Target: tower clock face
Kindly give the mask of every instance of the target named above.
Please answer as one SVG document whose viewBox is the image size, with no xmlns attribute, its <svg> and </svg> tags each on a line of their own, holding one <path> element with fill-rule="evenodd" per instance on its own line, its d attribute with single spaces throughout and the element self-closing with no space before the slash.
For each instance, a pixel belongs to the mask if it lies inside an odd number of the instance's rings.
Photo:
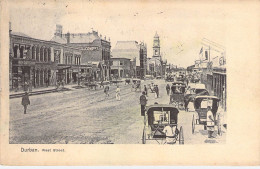
<svg viewBox="0 0 260 169">
<path fill-rule="evenodd" d="M 155 50 L 155 55 L 158 55 L 158 50 Z"/>
</svg>

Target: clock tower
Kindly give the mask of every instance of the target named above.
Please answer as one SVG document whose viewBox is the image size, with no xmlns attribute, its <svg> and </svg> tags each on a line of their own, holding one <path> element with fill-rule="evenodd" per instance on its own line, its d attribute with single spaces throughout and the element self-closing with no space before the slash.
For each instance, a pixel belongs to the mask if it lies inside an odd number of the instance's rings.
<svg viewBox="0 0 260 169">
<path fill-rule="evenodd" d="M 153 46 L 153 57 L 158 58 L 160 60 L 161 60 L 160 49 L 160 40 L 158 35 L 156 31 L 155 37 L 154 35 Z"/>
</svg>

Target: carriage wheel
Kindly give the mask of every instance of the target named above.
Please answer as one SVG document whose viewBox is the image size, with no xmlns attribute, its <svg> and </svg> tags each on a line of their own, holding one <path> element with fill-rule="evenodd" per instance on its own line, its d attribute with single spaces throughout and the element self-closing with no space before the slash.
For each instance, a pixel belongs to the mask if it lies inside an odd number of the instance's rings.
<svg viewBox="0 0 260 169">
<path fill-rule="evenodd" d="M 192 134 L 194 134 L 195 130 L 195 120 L 194 115 L 193 113 L 192 126 Z"/>
<path fill-rule="evenodd" d="M 146 137 L 145 126 L 143 130 L 142 140 L 142 144 L 146 144 Z"/>
<path fill-rule="evenodd" d="M 180 129 L 179 138 L 179 144 L 184 144 L 184 138 L 183 129 L 181 125 Z"/>
</svg>

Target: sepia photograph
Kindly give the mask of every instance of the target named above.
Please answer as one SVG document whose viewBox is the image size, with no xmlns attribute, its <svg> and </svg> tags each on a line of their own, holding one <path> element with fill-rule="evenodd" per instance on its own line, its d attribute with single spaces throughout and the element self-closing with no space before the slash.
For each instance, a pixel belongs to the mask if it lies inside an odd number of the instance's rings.
<svg viewBox="0 0 260 169">
<path fill-rule="evenodd" d="M 114 164 L 121 165 L 196 165 L 255 164 L 259 163 L 259 134 L 255 134 L 259 128 L 256 108 L 259 92 L 259 78 L 252 78 L 260 72 L 253 69 L 260 61 L 256 56 L 259 51 L 259 12 L 256 3 L 243 2 L 239 3 L 207 3 L 203 1 L 192 2 L 188 1 L 133 1 L 129 2 L 118 0 L 107 1 L 99 0 L 39 0 L 33 1 L 1 0 L 1 108 L 1 152 L 16 155 L 19 160 L 15 163 L 10 156 L 3 157 L 8 164 L 29 165 L 39 164 L 58 165 L 64 164 L 89 165 Z M 27 155 L 41 160 L 28 161 Z M 243 154 L 252 154 L 242 160 Z M 76 160 L 66 161 L 73 156 Z M 54 160 L 60 155 L 61 161 Z"/>
<path fill-rule="evenodd" d="M 220 15 L 215 18 L 215 24 L 220 23 L 219 29 L 214 29 L 214 25 L 202 25 L 210 29 L 201 30 L 201 23 L 190 21 L 193 27 L 187 29 L 187 22 L 169 16 L 179 16 L 179 11 L 142 10 L 130 11 L 111 11 L 109 16 L 105 13 L 100 14 L 99 11 L 79 9 L 74 11 L 66 10 L 70 7 L 65 3 L 56 8 L 48 8 L 48 3 L 41 2 L 42 9 L 24 8 L 14 5 L 10 6 L 10 21 L 9 26 L 10 48 L 9 58 L 10 114 L 10 131 L 9 140 L 10 144 L 177 144 L 224 144 L 227 131 L 226 76 L 225 26 Z M 167 27 L 161 23 L 168 23 Z M 93 2 L 87 2 L 91 6 Z M 132 24 L 128 23 L 132 19 Z M 185 16 L 189 20 L 189 16 Z"/>
</svg>

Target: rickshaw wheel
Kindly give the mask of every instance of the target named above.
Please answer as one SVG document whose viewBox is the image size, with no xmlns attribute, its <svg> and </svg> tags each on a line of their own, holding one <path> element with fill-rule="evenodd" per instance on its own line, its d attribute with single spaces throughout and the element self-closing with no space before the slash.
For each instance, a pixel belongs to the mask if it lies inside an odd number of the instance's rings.
<svg viewBox="0 0 260 169">
<path fill-rule="evenodd" d="M 146 144 L 146 137 L 145 126 L 143 130 L 142 140 L 142 144 Z"/>
<path fill-rule="evenodd" d="M 195 120 L 194 115 L 193 113 L 192 126 L 192 134 L 194 134 L 195 130 Z"/>
<path fill-rule="evenodd" d="M 180 129 L 179 138 L 179 144 L 184 144 L 184 138 L 183 129 L 181 125 Z"/>
</svg>

